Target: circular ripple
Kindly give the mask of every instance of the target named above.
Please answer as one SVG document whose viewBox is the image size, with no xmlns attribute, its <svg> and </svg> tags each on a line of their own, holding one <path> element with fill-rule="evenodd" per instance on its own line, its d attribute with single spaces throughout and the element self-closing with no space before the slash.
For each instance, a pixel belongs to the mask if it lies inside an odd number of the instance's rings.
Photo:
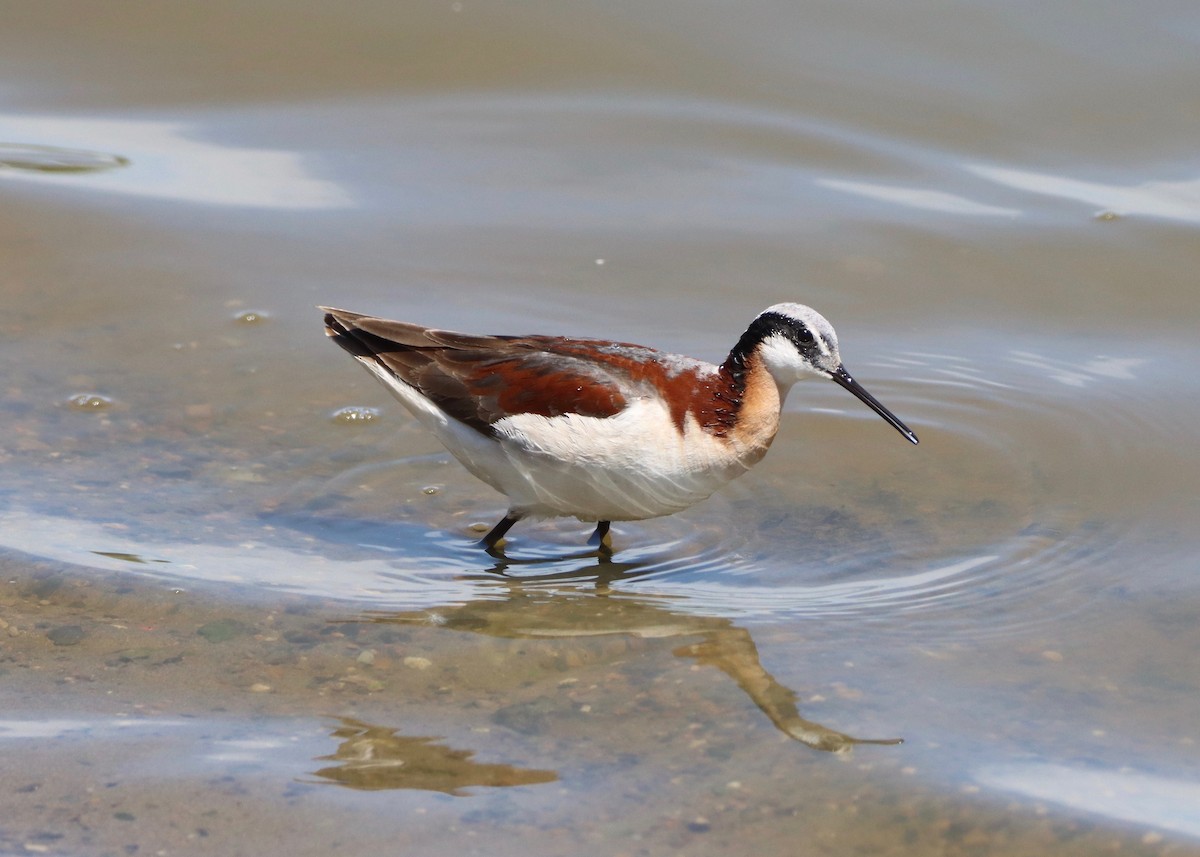
<svg viewBox="0 0 1200 857">
<path fill-rule="evenodd" d="M 426 604 L 432 591 L 455 602 L 511 597 L 513 591 L 578 592 L 610 591 L 658 602 L 671 612 L 762 622 L 790 617 L 867 623 L 877 630 L 929 639 L 1017 634 L 1060 619 L 1126 579 L 1126 555 L 1146 510 L 1113 475 L 1115 467 L 1132 467 L 1124 446 L 1163 427 L 1149 419 L 1157 384 L 1128 376 L 1139 368 L 1108 360 L 1069 361 L 1012 350 L 999 365 L 984 366 L 962 357 L 916 353 L 866 367 L 881 399 L 912 422 L 923 440 L 916 451 L 891 439 L 868 412 L 843 408 L 836 389 L 803 385 L 803 415 L 789 415 L 771 464 L 686 513 L 659 520 L 614 524 L 615 554 L 606 557 L 584 546 L 591 525 L 570 521 L 522 522 L 507 546 L 507 558 L 491 558 L 474 545 L 471 524 L 492 525 L 504 508 L 444 454 L 355 468 L 322 493 L 327 507 L 304 524 L 311 534 L 388 563 L 368 589 L 375 606 Z M 378 515 L 381 496 L 396 518 Z M 822 418 L 825 410 L 841 412 L 837 419 Z"/>
</svg>

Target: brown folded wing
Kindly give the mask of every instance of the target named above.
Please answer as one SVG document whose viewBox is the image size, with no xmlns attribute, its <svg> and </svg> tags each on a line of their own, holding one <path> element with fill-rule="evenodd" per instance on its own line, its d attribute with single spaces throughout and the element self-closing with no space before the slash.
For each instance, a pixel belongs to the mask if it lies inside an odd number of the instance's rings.
<svg viewBox="0 0 1200 857">
<path fill-rule="evenodd" d="M 524 336 L 520 337 L 472 335 L 438 330 L 326 308 L 326 332 L 347 351 L 360 360 L 375 362 L 398 380 L 412 386 L 449 415 L 485 434 L 490 434 L 492 424 L 510 414 L 536 414 L 549 417 L 568 414 L 607 418 L 621 411 L 627 404 L 625 392 L 642 381 L 629 371 L 632 361 L 613 355 L 597 360 L 594 346 L 613 345 L 558 337 Z"/>
</svg>

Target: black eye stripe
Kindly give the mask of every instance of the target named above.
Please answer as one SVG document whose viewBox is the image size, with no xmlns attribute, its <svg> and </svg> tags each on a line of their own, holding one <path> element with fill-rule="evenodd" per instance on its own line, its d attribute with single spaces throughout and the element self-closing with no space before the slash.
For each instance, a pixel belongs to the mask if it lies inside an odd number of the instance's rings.
<svg viewBox="0 0 1200 857">
<path fill-rule="evenodd" d="M 766 340 L 773 336 L 780 336 L 789 341 L 799 352 L 809 354 L 808 359 L 816 359 L 816 352 L 822 348 L 828 349 L 828 343 L 818 346 L 818 336 L 803 322 L 792 316 L 776 312 L 765 312 L 756 318 L 731 351 L 729 365 L 739 369 L 743 367 L 747 356 Z"/>
<path fill-rule="evenodd" d="M 800 348 L 806 348 L 812 346 L 816 340 L 814 335 L 804 323 L 796 319 L 776 313 L 764 313 L 758 320 L 764 324 L 763 338 L 770 334 L 777 333 L 784 336 Z"/>
</svg>

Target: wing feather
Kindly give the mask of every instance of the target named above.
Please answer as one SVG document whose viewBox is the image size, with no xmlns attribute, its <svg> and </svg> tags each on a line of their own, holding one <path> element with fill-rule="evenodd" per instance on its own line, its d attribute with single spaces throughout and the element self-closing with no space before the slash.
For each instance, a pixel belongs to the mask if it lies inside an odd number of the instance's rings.
<svg viewBox="0 0 1200 857">
<path fill-rule="evenodd" d="M 543 336 L 482 336 L 432 329 L 324 307 L 327 334 L 360 361 L 378 363 L 397 382 L 413 387 L 452 417 L 485 434 L 492 434 L 492 425 L 506 416 L 523 413 L 552 417 L 570 413 L 601 418 L 613 416 L 626 407 L 628 394 L 644 385 L 646 377 L 634 370 L 643 363 L 621 355 L 612 343 Z"/>
</svg>

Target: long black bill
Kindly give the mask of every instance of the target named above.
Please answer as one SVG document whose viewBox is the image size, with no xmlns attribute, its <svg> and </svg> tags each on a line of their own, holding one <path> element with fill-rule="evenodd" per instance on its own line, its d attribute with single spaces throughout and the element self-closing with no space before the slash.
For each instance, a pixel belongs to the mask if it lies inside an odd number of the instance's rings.
<svg viewBox="0 0 1200 857">
<path fill-rule="evenodd" d="M 830 376 L 832 380 L 853 394 L 883 418 L 913 444 L 919 444 L 917 436 L 900 420 L 889 410 L 877 400 L 864 388 L 857 381 L 852 378 L 843 366 L 839 366 Z"/>
</svg>

